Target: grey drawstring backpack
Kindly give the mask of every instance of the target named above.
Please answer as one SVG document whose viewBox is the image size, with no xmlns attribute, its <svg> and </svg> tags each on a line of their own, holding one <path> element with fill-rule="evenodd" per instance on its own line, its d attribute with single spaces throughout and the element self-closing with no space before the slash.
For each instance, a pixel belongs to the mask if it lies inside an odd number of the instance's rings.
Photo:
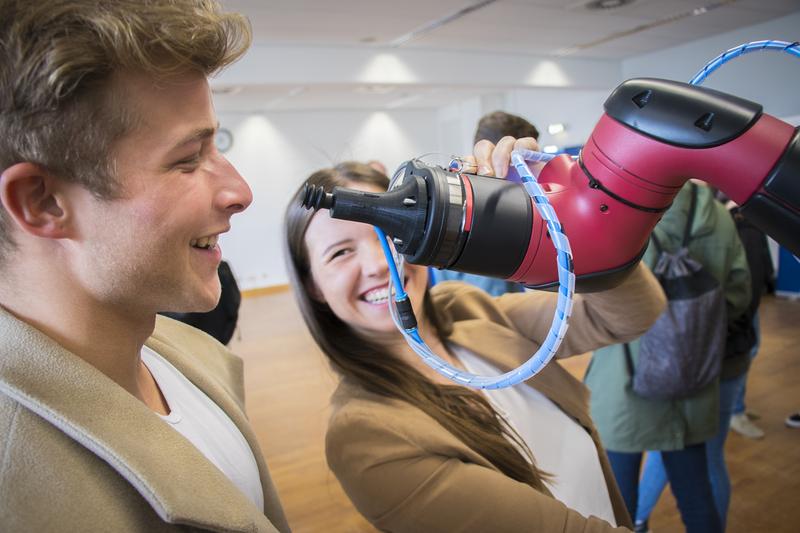
<svg viewBox="0 0 800 533">
<path fill-rule="evenodd" d="M 651 237 L 659 257 L 653 272 L 662 286 L 668 300 L 666 309 L 651 328 L 641 337 L 638 358 L 635 365 L 628 343 L 624 345 L 627 366 L 633 391 L 638 395 L 649 399 L 670 400 L 686 398 L 710 383 L 719 375 L 725 351 L 727 324 L 724 293 L 718 281 L 697 261 L 690 256 L 688 246 L 697 200 L 697 186 L 693 183 L 691 202 L 681 246 L 677 251 L 671 252 L 664 249 L 654 233 Z"/>
</svg>

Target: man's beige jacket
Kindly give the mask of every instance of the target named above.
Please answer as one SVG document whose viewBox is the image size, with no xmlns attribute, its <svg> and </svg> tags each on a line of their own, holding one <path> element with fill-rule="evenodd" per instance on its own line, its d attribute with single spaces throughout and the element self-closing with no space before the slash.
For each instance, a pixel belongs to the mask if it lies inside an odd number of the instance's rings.
<svg viewBox="0 0 800 533">
<path fill-rule="evenodd" d="M 242 362 L 204 333 L 161 316 L 147 345 L 167 359 L 226 413 L 242 433 L 256 457 L 264 493 L 264 514 L 188 441 L 142 403 L 88 363 L 68 351 L 36 329 L 0 308 L 0 531 L 159 532 L 197 528 L 218 531 L 286 532 L 290 530 L 257 442 L 244 413 Z"/>
</svg>

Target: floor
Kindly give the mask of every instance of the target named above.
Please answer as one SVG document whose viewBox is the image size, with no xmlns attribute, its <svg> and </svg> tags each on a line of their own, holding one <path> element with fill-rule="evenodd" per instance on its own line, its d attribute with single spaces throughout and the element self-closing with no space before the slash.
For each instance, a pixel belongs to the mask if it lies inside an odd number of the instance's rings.
<svg viewBox="0 0 800 533">
<path fill-rule="evenodd" d="M 325 464 L 323 441 L 328 413 L 328 399 L 337 379 L 307 333 L 289 291 L 243 299 L 239 329 L 229 347 L 245 360 L 247 408 L 288 518 L 294 532 L 354 533 L 375 531 L 354 509 Z M 733 487 L 728 532 L 800 532 L 800 429 L 787 429 L 782 422 L 789 413 L 800 410 L 800 302 L 769 297 L 765 298 L 761 308 L 763 344 L 750 373 L 748 384 L 748 408 L 760 414 L 759 424 L 766 432 L 766 437 L 755 442 L 731 433 L 726 449 Z M 650 520 L 653 533 L 680 532 L 683 528 L 671 494 L 666 490 Z M 588 362 L 588 354 L 569 359 L 564 364 L 574 375 L 581 377 Z"/>
</svg>

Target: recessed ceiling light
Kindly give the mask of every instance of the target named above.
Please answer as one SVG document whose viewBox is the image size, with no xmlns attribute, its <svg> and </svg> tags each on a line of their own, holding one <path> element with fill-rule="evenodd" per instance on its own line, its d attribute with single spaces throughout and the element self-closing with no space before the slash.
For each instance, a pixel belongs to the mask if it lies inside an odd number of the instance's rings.
<svg viewBox="0 0 800 533">
<path fill-rule="evenodd" d="M 602 10 L 615 9 L 627 5 L 631 4 L 636 0 L 594 0 L 585 4 L 585 8 L 591 10 Z"/>
<path fill-rule="evenodd" d="M 355 92 L 362 94 L 367 94 L 380 95 L 387 94 L 391 93 L 395 91 L 396 87 L 392 85 L 384 85 L 376 84 L 374 85 L 363 85 L 356 87 Z"/>
<path fill-rule="evenodd" d="M 211 92 L 215 95 L 234 95 L 240 93 L 243 87 L 236 85 L 232 86 L 226 86 L 212 87 Z"/>
</svg>

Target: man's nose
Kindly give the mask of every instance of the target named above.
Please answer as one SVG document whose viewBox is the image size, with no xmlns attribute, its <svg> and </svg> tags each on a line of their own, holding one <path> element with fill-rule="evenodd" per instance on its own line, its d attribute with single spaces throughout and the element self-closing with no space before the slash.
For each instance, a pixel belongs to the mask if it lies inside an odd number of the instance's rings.
<svg viewBox="0 0 800 533">
<path fill-rule="evenodd" d="M 248 184 L 231 163 L 227 159 L 220 155 L 216 163 L 218 167 L 217 173 L 221 183 L 222 184 L 216 198 L 219 207 L 223 210 L 228 212 L 232 215 L 243 211 L 251 204 L 253 199 L 252 192 Z"/>
</svg>

